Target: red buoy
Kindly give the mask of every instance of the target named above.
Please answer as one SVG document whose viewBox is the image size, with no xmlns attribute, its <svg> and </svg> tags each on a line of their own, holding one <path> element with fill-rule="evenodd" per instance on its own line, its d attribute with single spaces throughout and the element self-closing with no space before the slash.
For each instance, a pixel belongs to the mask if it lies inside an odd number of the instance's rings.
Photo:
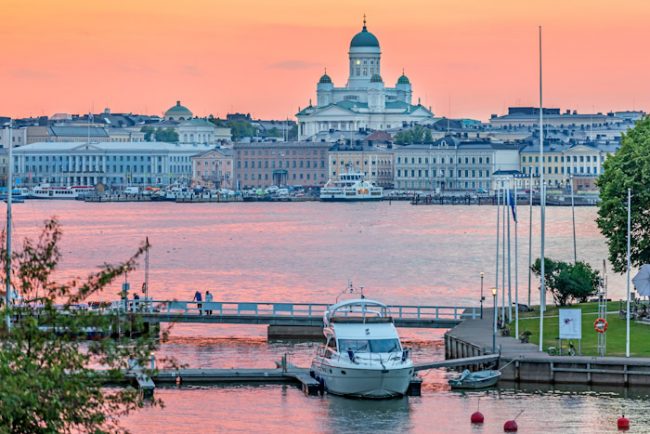
<svg viewBox="0 0 650 434">
<path fill-rule="evenodd" d="M 619 430 L 625 430 L 623 431 L 629 430 L 630 426 L 630 424 L 629 419 L 622 415 L 621 417 L 617 419 L 617 426 Z"/>
<path fill-rule="evenodd" d="M 484 415 L 479 411 L 475 411 L 471 416 L 471 423 L 474 424 L 483 424 L 484 422 Z"/>
<path fill-rule="evenodd" d="M 515 420 L 509 420 L 505 422 L 504 427 L 504 432 L 517 432 L 518 428 L 517 424 Z"/>
</svg>

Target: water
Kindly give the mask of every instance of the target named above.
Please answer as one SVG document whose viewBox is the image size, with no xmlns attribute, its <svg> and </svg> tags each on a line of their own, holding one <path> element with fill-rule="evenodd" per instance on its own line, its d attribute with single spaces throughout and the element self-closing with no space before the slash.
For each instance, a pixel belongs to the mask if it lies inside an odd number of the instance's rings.
<svg viewBox="0 0 650 434">
<path fill-rule="evenodd" d="M 151 254 L 151 294 L 158 299 L 190 299 L 196 289 L 213 291 L 216 300 L 255 301 L 332 302 L 351 278 L 356 286 L 363 285 L 368 296 L 391 303 L 477 305 L 480 295 L 480 271 L 485 272 L 484 293 L 494 286 L 495 208 L 486 206 L 412 206 L 406 203 L 342 204 L 300 203 L 182 204 L 160 203 L 92 204 L 69 201 L 29 201 L 14 207 L 16 237 L 35 236 L 43 219 L 56 214 L 63 225 L 63 260 L 57 276 L 63 279 L 85 274 L 100 263 L 124 260 L 147 235 L 153 247 Z M 492 391 L 466 394 L 448 391 L 445 371 L 430 371 L 424 378 L 422 397 L 370 402 L 332 397 L 306 397 L 293 385 L 160 388 L 155 392 L 167 403 L 165 409 L 147 408 L 124 419 L 125 426 L 134 432 L 286 432 L 400 432 L 429 433 L 502 432 L 503 421 L 525 410 L 518 420 L 522 432 L 612 432 L 622 407 L 632 419 L 633 432 L 644 432 L 648 422 L 648 390 L 549 389 L 543 386 L 507 387 Z M 225 325 L 175 325 L 169 342 L 158 351 L 192 367 L 270 367 L 286 352 L 294 364 L 307 366 L 315 349 L 311 343 L 267 342 L 265 327 Z M 595 226 L 595 208 L 577 208 L 576 213 L 578 257 L 599 268 L 607 254 L 605 242 Z M 573 259 L 570 208 L 547 208 L 547 256 L 556 259 Z M 401 330 L 417 361 L 443 358 L 442 330 Z M 519 207 L 519 278 L 520 300 L 527 302 L 528 209 Z M 615 300 L 625 295 L 624 277 L 608 274 L 610 296 Z M 476 408 L 478 398 L 487 423 L 482 427 L 470 427 L 469 416 Z M 141 286 L 144 274 L 140 269 L 128 277 L 133 289 Z M 95 298 L 115 300 L 120 282 Z M 533 232 L 533 258 L 539 256 L 538 232 Z M 537 301 L 536 284 L 533 278 L 532 301 Z M 538 222 L 539 210 L 534 207 L 533 221 Z"/>
</svg>

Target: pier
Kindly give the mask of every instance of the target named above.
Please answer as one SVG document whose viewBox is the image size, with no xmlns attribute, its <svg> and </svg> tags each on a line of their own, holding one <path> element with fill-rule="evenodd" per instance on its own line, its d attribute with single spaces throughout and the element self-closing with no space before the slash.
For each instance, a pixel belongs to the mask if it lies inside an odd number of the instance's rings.
<svg viewBox="0 0 650 434">
<path fill-rule="evenodd" d="M 209 324 L 237 324 L 268 325 L 268 338 L 322 338 L 323 315 L 329 305 L 322 303 L 283 303 L 261 302 L 206 302 L 167 300 L 138 301 L 128 300 L 125 306 L 123 302 L 113 302 L 112 309 L 123 310 L 140 317 L 145 324 L 176 323 Z M 396 327 L 417 328 L 452 328 L 466 319 L 480 318 L 480 307 L 448 306 L 388 305 Z"/>
</svg>

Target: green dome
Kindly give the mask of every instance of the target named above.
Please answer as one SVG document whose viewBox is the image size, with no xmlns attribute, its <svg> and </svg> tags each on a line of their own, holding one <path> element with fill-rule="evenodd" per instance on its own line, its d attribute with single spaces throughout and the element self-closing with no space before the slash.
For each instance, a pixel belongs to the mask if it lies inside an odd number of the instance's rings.
<svg viewBox="0 0 650 434">
<path fill-rule="evenodd" d="M 407 76 L 406 77 L 403 73 L 399 78 L 397 82 L 398 86 L 399 84 L 403 84 L 410 85 L 410 81 Z"/>
<path fill-rule="evenodd" d="M 175 106 L 173 106 L 165 112 L 165 116 L 172 116 L 190 118 L 192 117 L 192 113 L 189 109 L 184 106 L 181 105 L 180 101 L 177 101 Z"/>
<path fill-rule="evenodd" d="M 357 33 L 352 39 L 350 44 L 350 48 L 359 47 L 374 47 L 379 48 L 379 42 L 377 38 L 371 33 L 367 31 L 367 28 L 364 21 L 364 25 L 361 32 Z"/>
<path fill-rule="evenodd" d="M 326 72 L 320 79 L 319 82 L 319 84 L 331 84 L 332 82 L 331 78 L 330 77 Z"/>
<path fill-rule="evenodd" d="M 383 83 L 383 81 L 380 75 L 379 74 L 375 74 L 371 77 L 370 82 L 373 83 Z"/>
</svg>

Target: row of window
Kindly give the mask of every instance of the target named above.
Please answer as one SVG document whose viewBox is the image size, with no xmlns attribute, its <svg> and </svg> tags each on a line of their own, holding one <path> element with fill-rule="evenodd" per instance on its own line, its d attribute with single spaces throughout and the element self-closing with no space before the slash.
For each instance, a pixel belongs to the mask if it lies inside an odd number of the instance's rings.
<svg viewBox="0 0 650 434">
<path fill-rule="evenodd" d="M 318 177 L 317 174 L 314 174 L 313 177 L 308 172 L 307 174 L 299 173 L 300 174 L 292 173 L 292 179 L 295 180 L 299 179 L 302 180 L 304 179 L 317 181 Z M 255 174 L 251 174 L 250 179 L 251 181 L 258 180 L 269 180 L 270 178 L 268 173 L 264 174 L 259 174 L 258 173 L 256 177 Z M 248 182 L 249 178 L 247 173 L 243 173 L 243 179 Z M 321 173 L 319 178 L 324 179 L 325 175 Z M 240 174 L 237 174 L 237 178 L 241 178 Z"/>
<path fill-rule="evenodd" d="M 599 167 L 586 167 L 582 166 L 578 167 L 574 167 L 568 166 L 566 169 L 566 174 L 599 174 Z M 544 166 L 544 174 L 565 174 L 565 167 L 563 166 L 560 167 L 556 166 L 552 167 Z M 537 176 L 539 173 L 539 166 L 527 166 L 522 168 L 522 172 L 530 174 L 533 171 Z"/>
<path fill-rule="evenodd" d="M 78 155 L 58 156 L 41 155 L 37 156 L 32 156 L 28 155 L 24 157 L 25 162 L 58 162 L 69 161 L 100 162 L 105 161 L 110 162 L 125 161 L 130 162 L 132 161 L 149 162 L 153 159 L 157 158 L 159 162 L 162 161 L 162 156 L 155 157 L 139 155 L 141 156 L 122 155 L 116 156 L 117 155 L 100 156 L 92 155 L 82 156 Z M 170 157 L 171 161 L 189 161 L 189 157 L 175 157 Z"/>
<path fill-rule="evenodd" d="M 603 155 L 599 156 L 595 155 L 565 156 L 554 156 L 544 156 L 542 162 L 566 162 L 572 162 L 597 162 L 600 158 L 600 162 L 604 162 L 605 156 Z M 526 163 L 526 160 L 531 163 L 533 162 L 539 162 L 539 156 L 528 156 L 528 159 L 526 156 L 522 156 L 522 162 Z"/>
<path fill-rule="evenodd" d="M 407 164 L 409 163 L 409 158 L 411 164 L 416 164 L 416 159 L 418 164 L 429 164 L 429 157 L 403 157 L 397 156 L 397 162 L 398 164 L 402 163 Z M 476 164 L 485 164 L 490 164 L 490 157 L 464 157 L 464 163 L 467 164 Z M 446 160 L 450 164 L 454 164 L 454 158 L 450 156 L 447 160 L 445 157 L 440 157 L 440 164 L 446 164 Z M 463 164 L 463 157 L 458 157 L 456 163 L 459 164 Z M 431 157 L 432 164 L 437 164 L 437 157 Z"/>
<path fill-rule="evenodd" d="M 244 156 L 248 156 L 250 151 L 250 155 L 253 156 L 257 155 L 260 156 L 279 155 L 298 155 L 296 150 L 288 150 L 284 149 L 272 150 L 267 149 L 263 150 L 250 150 L 238 151 L 238 157 L 242 151 Z M 303 150 L 301 152 L 301 156 L 305 156 L 309 154 L 314 155 L 319 155 L 319 150 L 313 150 L 310 152 Z M 325 150 L 320 150 L 321 157 L 325 157 Z"/>
<path fill-rule="evenodd" d="M 431 178 L 429 177 L 438 178 L 444 178 L 445 176 L 452 177 L 454 176 L 454 170 L 452 169 L 444 170 L 446 169 L 438 169 L 440 170 L 433 169 L 430 171 L 427 169 L 413 169 L 407 170 L 397 169 L 397 177 L 414 178 Z M 481 177 L 489 177 L 491 173 L 487 170 L 457 170 L 457 177 L 460 178 L 464 176 L 466 178 L 470 177 L 470 172 L 472 178 Z"/>
<path fill-rule="evenodd" d="M 319 167 L 318 161 L 313 161 L 313 165 L 309 160 L 306 161 L 302 160 L 298 161 L 294 160 L 289 161 L 284 159 L 284 165 L 282 160 L 278 160 L 277 164 L 277 168 L 284 168 L 313 168 L 315 169 Z M 254 168 L 256 167 L 261 169 L 262 167 L 267 168 L 276 168 L 276 160 L 271 160 L 271 164 L 269 166 L 269 160 L 265 160 L 262 164 L 262 160 L 258 160 L 256 166 L 255 161 L 244 160 L 243 164 L 243 168 Z M 320 160 L 320 168 L 325 168 L 325 160 Z M 242 162 L 238 160 L 237 163 L 237 168 L 242 168 Z"/>
</svg>

